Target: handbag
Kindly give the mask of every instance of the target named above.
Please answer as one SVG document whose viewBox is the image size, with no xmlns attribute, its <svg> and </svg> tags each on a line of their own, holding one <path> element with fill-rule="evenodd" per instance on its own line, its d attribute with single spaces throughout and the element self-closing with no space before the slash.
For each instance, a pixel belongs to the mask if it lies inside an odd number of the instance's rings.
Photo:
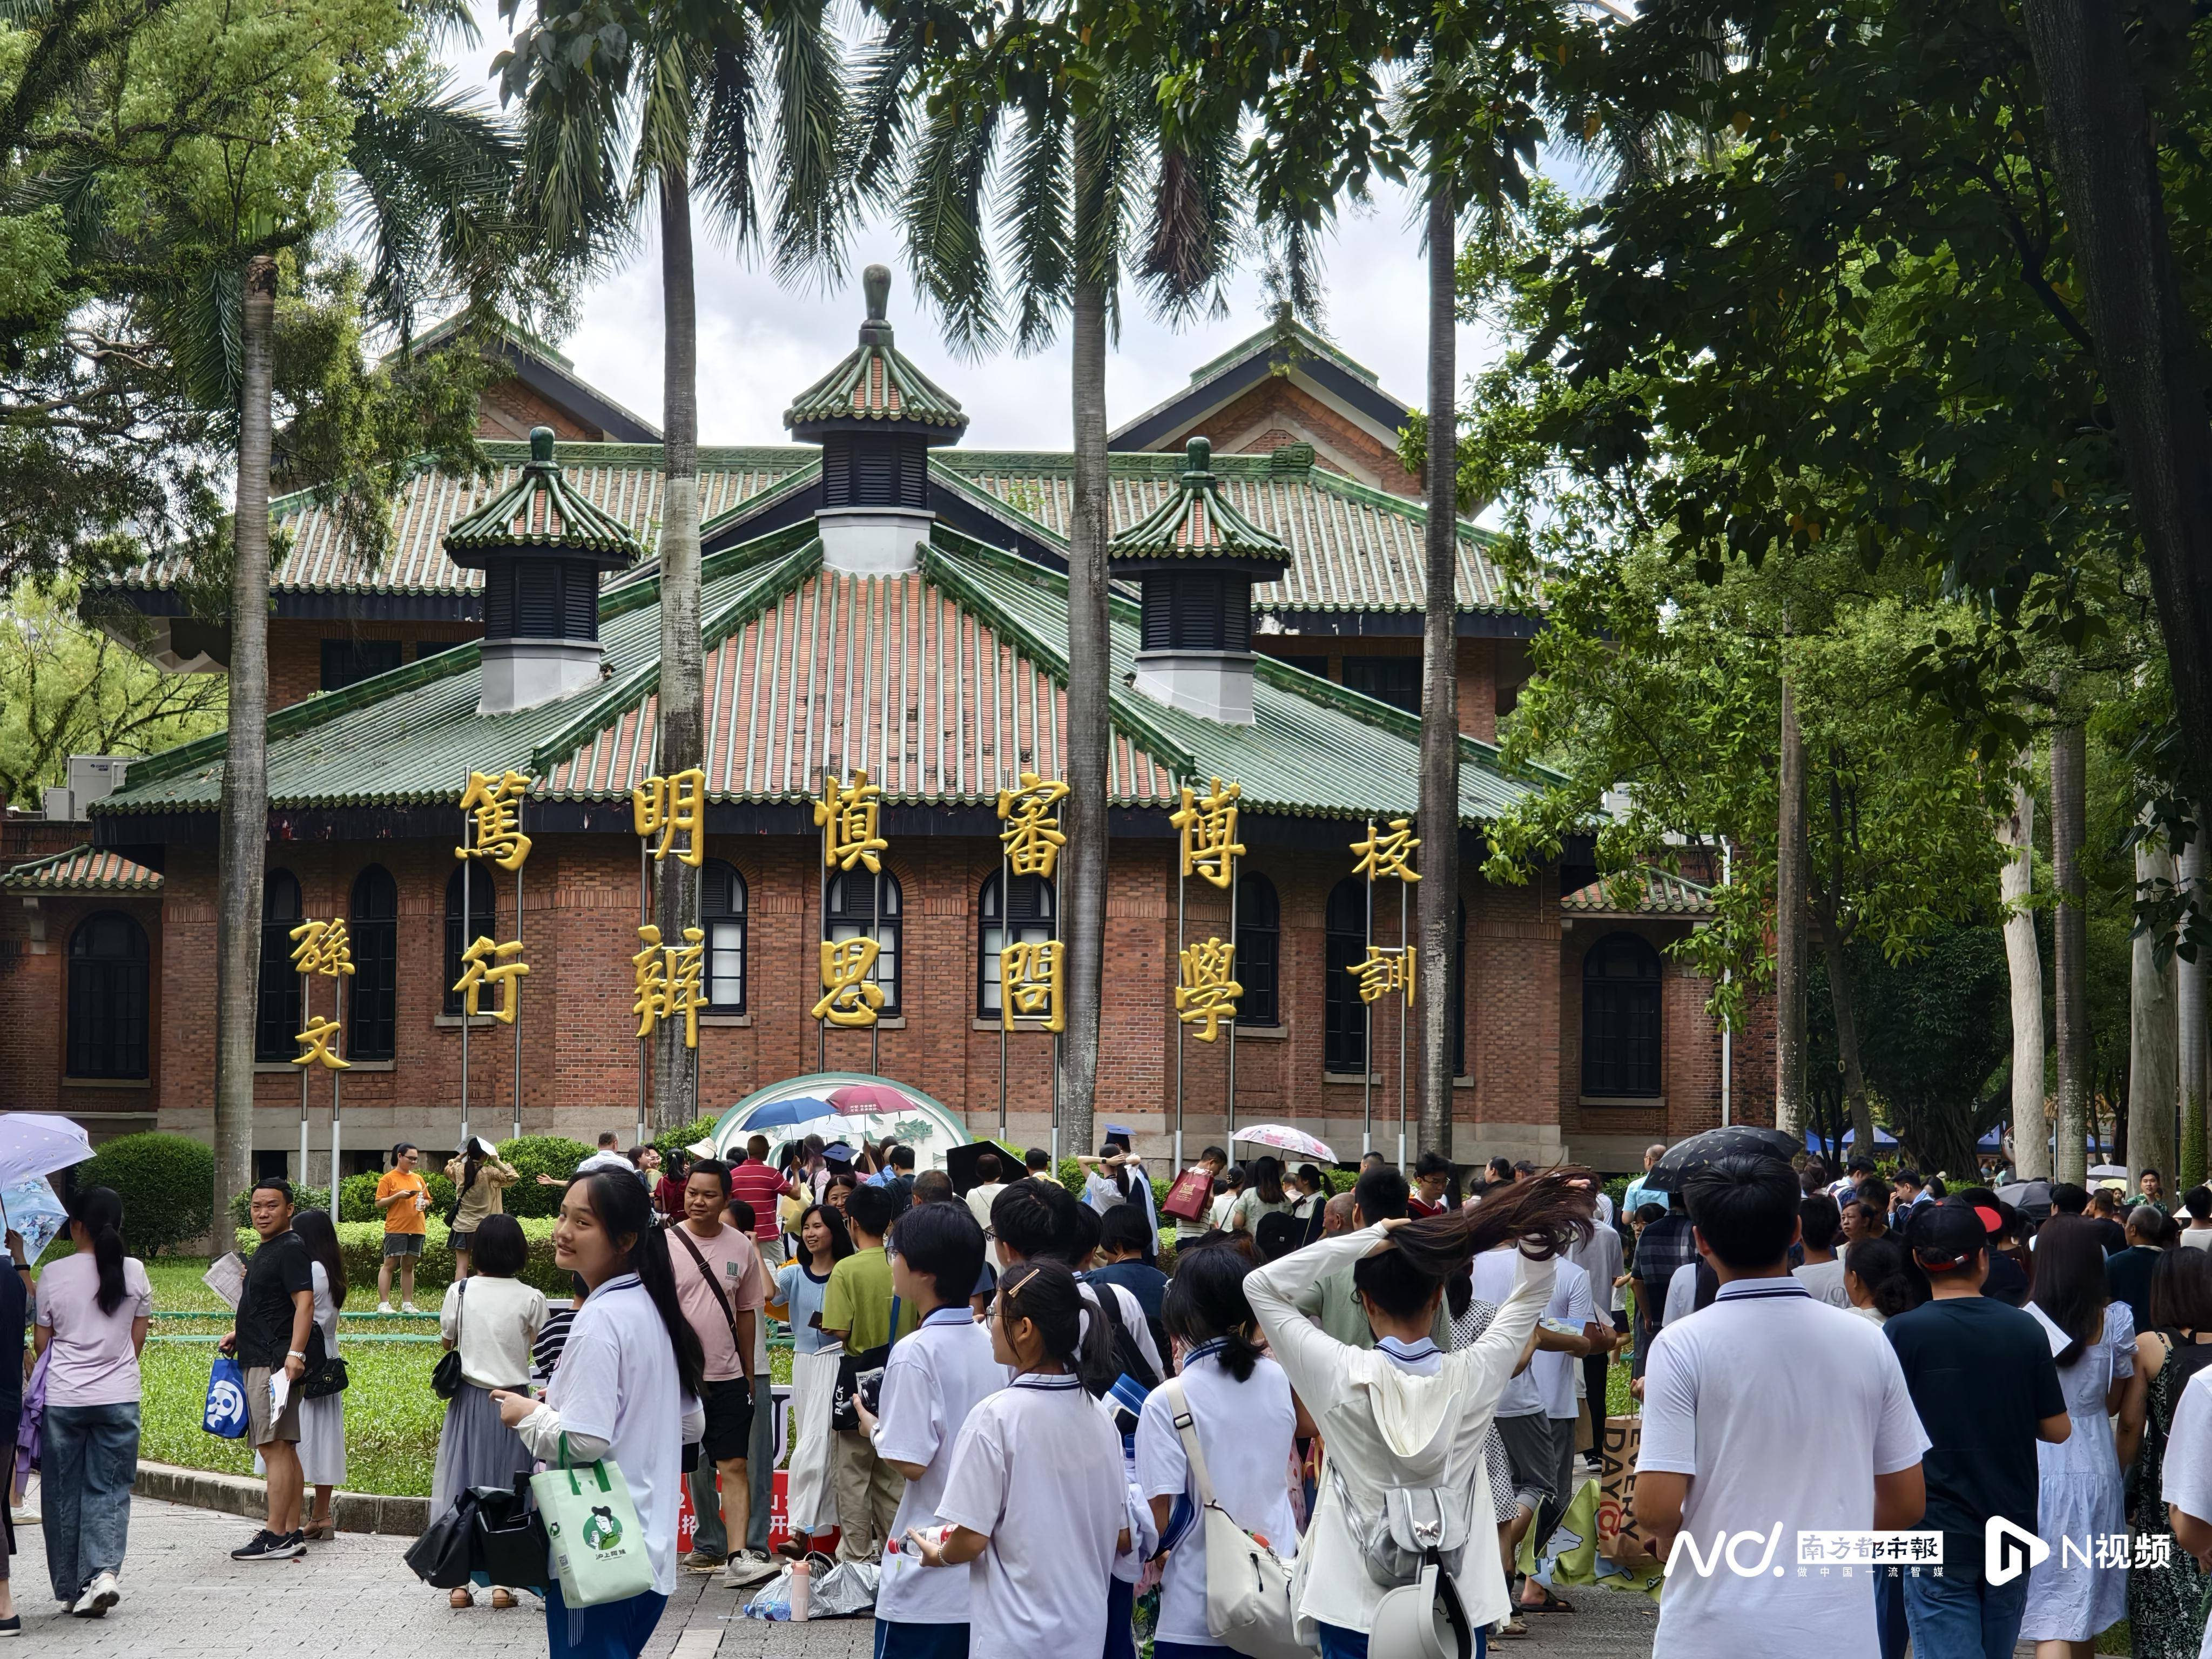
<svg viewBox="0 0 2212 1659">
<path fill-rule="evenodd" d="M 343 1357 L 330 1352 L 328 1344 L 319 1324 L 311 1324 L 301 1376 L 295 1389 L 302 1399 L 323 1398 L 341 1392 L 349 1386 L 349 1378 Z"/>
<path fill-rule="evenodd" d="M 544 1595 L 550 1543 L 543 1519 L 530 1503 L 529 1475 L 518 1475 L 512 1488 L 477 1487 L 471 1542 L 473 1564 L 494 1583 Z"/>
<path fill-rule="evenodd" d="M 234 1357 L 218 1354 L 213 1364 L 204 1413 L 203 1427 L 206 1432 L 228 1439 L 243 1439 L 247 1431 L 247 1407 L 242 1371 Z"/>
<path fill-rule="evenodd" d="M 842 1355 L 831 1401 L 830 1425 L 835 1430 L 856 1431 L 860 1427 L 855 1403 L 866 1396 L 872 1411 L 896 1334 L 901 1310 L 900 1298 L 893 1296 L 889 1322 L 891 1339 L 873 1347 L 855 1352 L 849 1351 Z"/>
<path fill-rule="evenodd" d="M 464 1329 L 466 1281 L 463 1279 L 456 1294 L 456 1328 L 453 1346 L 441 1356 L 434 1366 L 431 1379 L 431 1388 L 438 1398 L 450 1401 L 458 1396 L 464 1383 L 461 1357 L 461 1340 Z"/>
<path fill-rule="evenodd" d="M 1198 1223 L 1204 1219 L 1212 1194 L 1212 1180 L 1203 1169 L 1193 1168 L 1181 1172 L 1171 1185 L 1165 1199 L 1159 1206 L 1160 1212 L 1182 1221 Z"/>
<path fill-rule="evenodd" d="M 565 1436 L 562 1438 L 561 1468 L 539 1473 L 530 1479 L 530 1489 L 544 1526 L 563 1601 L 572 1609 L 627 1600 L 653 1589 L 653 1573 L 642 1528 L 621 1470 L 611 1460 L 602 1459 L 581 1468 L 569 1468 Z"/>
<path fill-rule="evenodd" d="M 1203 1521 L 1206 1569 L 1206 1622 L 1209 1633 L 1235 1651 L 1261 1659 L 1299 1659 L 1310 1654 L 1310 1644 L 1299 1640 L 1291 1570 L 1276 1554 L 1272 1546 L 1239 1525 L 1216 1500 L 1182 1376 L 1160 1384 L 1185 1453 Z"/>
<path fill-rule="evenodd" d="M 1356 1504 L 1339 1465 L 1332 1461 L 1329 1467 L 1345 1518 L 1371 1582 L 1389 1591 L 1415 1582 L 1425 1563 L 1434 1560 L 1443 1566 L 1448 1577 L 1459 1571 L 1469 1536 L 1468 1504 L 1465 1495 L 1443 1487 L 1389 1487 L 1382 1492 L 1382 1509 L 1379 1514 L 1364 1513 Z"/>
<path fill-rule="evenodd" d="M 449 1590 L 471 1583 L 473 1520 L 478 1500 L 473 1490 L 461 1492 L 444 1514 L 434 1519 L 404 1556 L 404 1564 L 430 1587 Z"/>
</svg>

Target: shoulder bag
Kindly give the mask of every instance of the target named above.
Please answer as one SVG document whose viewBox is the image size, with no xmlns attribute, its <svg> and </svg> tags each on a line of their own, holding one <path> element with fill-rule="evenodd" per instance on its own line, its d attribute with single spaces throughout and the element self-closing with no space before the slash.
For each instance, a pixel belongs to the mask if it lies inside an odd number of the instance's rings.
<svg viewBox="0 0 2212 1659">
<path fill-rule="evenodd" d="M 750 1382 L 751 1360 L 739 1334 L 732 1305 L 721 1285 L 687 1229 L 680 1222 L 670 1224 L 668 1231 L 681 1240 L 724 1314 L 743 1374 Z"/>
<path fill-rule="evenodd" d="M 302 1399 L 322 1398 L 342 1392 L 350 1385 L 344 1357 L 331 1352 L 319 1324 L 312 1324 L 305 1355 L 303 1374 L 296 1386 Z"/>
<path fill-rule="evenodd" d="M 884 1344 L 856 1352 L 849 1350 L 841 1355 L 831 1401 L 830 1424 L 834 1430 L 856 1431 L 860 1427 L 856 1403 L 865 1398 L 872 1412 L 878 1396 L 883 1374 L 896 1335 L 901 1310 L 900 1298 L 893 1296 L 888 1328 L 891 1336 Z"/>
<path fill-rule="evenodd" d="M 461 1353 L 461 1341 L 464 1332 L 466 1279 L 462 1279 L 456 1295 L 456 1326 L 453 1346 L 441 1357 L 433 1370 L 431 1387 L 437 1397 L 449 1401 L 458 1396 L 464 1383 Z"/>
<path fill-rule="evenodd" d="M 1213 1492 L 1182 1377 L 1160 1384 L 1184 1450 L 1203 1520 L 1206 1590 L 1206 1613 L 1208 1632 L 1236 1652 L 1262 1659 L 1310 1659 L 1310 1644 L 1298 1639 L 1298 1620 L 1292 1594 L 1292 1573 L 1267 1542 L 1247 1531 L 1221 1507 Z"/>
</svg>

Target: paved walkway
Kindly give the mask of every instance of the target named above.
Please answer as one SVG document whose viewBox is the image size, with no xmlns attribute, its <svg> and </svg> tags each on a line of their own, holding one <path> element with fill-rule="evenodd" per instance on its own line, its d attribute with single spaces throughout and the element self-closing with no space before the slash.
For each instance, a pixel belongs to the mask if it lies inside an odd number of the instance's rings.
<svg viewBox="0 0 2212 1659">
<path fill-rule="evenodd" d="M 244 1565 L 229 1561 L 227 1552 L 252 1534 L 250 1522 L 143 1498 L 134 1503 L 122 1602 L 103 1620 L 70 1619 L 49 1597 L 41 1528 L 20 1528 L 13 1573 L 27 1651 L 55 1659 L 251 1659 L 296 1653 L 359 1659 L 534 1659 L 547 1650 L 543 1613 L 532 1600 L 510 1611 L 450 1609 L 442 1593 L 422 1587 L 401 1563 L 406 1539 L 343 1534 L 297 1563 Z M 684 1575 L 646 1659 L 867 1659 L 872 1629 L 866 1620 L 834 1620 L 793 1626 L 738 1619 L 735 1593 L 712 1589 L 706 1576 Z M 1600 1589 L 1580 1592 L 1576 1616 L 1533 1620 L 1530 1638 L 1502 1645 L 1503 1652 L 1551 1659 L 1629 1659 L 1648 1652 L 1656 1614 L 1642 1598 Z"/>
</svg>

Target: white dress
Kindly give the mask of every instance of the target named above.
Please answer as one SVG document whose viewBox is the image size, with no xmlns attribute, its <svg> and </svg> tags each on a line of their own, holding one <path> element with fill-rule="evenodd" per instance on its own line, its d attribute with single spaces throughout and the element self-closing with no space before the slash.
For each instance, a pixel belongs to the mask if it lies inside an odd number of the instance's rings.
<svg viewBox="0 0 2212 1659">
<path fill-rule="evenodd" d="M 2135 1329 L 2128 1304 L 2116 1301 L 2106 1306 L 2103 1334 L 2058 1374 L 2072 1425 L 2069 1440 L 2057 1446 L 2039 1442 L 2039 1534 L 2053 1546 L 2050 1555 L 2031 1571 L 2021 1638 L 2027 1640 L 2089 1640 L 2127 1615 L 2127 1566 L 2095 1565 L 2100 1540 L 2127 1534 L 2122 1474 L 2106 1400 L 2113 1380 L 2133 1375 Z M 2087 1565 L 2081 1556 L 2081 1540 L 2093 1551 Z M 2060 1540 L 2075 1540 L 2070 1553 Z"/>
<path fill-rule="evenodd" d="M 343 1486 L 346 1473 L 343 1411 L 344 1390 L 332 1395 L 299 1401 L 298 1413 L 301 1433 L 298 1450 L 307 1485 Z M 331 1295 L 327 1273 L 320 1262 L 311 1263 L 314 1319 L 323 1335 L 327 1353 L 337 1355 L 338 1310 Z M 253 1461 L 256 1475 L 265 1474 L 264 1462 L 257 1451 Z"/>
</svg>

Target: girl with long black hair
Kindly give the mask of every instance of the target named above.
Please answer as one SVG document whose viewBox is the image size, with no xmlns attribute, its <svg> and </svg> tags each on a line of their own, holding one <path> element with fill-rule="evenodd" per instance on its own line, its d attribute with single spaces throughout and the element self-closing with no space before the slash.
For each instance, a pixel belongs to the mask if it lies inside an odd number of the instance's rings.
<svg viewBox="0 0 2212 1659">
<path fill-rule="evenodd" d="M 1229 1651 L 1210 1631 L 1206 1617 L 1207 1559 L 1197 1486 L 1176 1419 L 1178 1402 L 1191 1419 L 1213 1498 L 1240 1527 L 1268 1539 L 1285 1560 L 1296 1551 L 1297 1530 L 1285 1474 L 1297 1433 L 1297 1411 L 1287 1377 L 1279 1365 L 1260 1352 L 1255 1316 L 1244 1287 L 1252 1266 L 1240 1249 L 1218 1243 L 1181 1251 L 1164 1297 L 1163 1321 L 1170 1340 L 1183 1349 L 1181 1374 L 1146 1398 L 1137 1431 L 1135 1454 L 1139 1488 L 1151 1504 L 1155 1525 L 1168 1552 L 1154 1640 L 1153 1659 L 1218 1659 Z M 1183 1498 L 1189 1528 L 1179 1540 L 1170 1529 Z"/>
<path fill-rule="evenodd" d="M 900 1542 L 934 1568 L 981 1562 L 969 1580 L 969 1659 L 1017 1659 L 1099 1654 L 1107 1643 L 1110 1573 L 1128 1533 L 1127 1488 L 1119 1438 L 1084 1388 L 1082 1377 L 1114 1364 L 1103 1320 L 1087 1308 L 1073 1275 L 1059 1261 L 1033 1258 L 1008 1267 L 1001 1276 L 991 1326 L 994 1358 L 1014 1370 L 1012 1384 L 975 1407 L 955 1445 L 939 1513 L 949 1529 L 940 1536 L 915 1531 Z"/>
<path fill-rule="evenodd" d="M 69 1232 L 76 1252 L 46 1267 L 38 1285 L 34 1345 L 48 1358 L 41 1461 L 44 1529 L 50 1578 L 55 1597 L 80 1617 L 100 1617 L 118 1601 L 139 1446 L 142 1389 L 139 1360 L 153 1311 L 150 1283 L 142 1262 L 124 1254 L 121 1200 L 112 1189 L 96 1187 L 78 1192 L 69 1204 Z M 21 1292 L 15 1303 L 15 1339 L 12 1347 L 0 1339 L 0 1365 L 20 1377 Z"/>
<path fill-rule="evenodd" d="M 635 1597 L 573 1611 L 565 1607 L 557 1583 L 548 1586 L 547 1616 L 550 1652 L 556 1658 L 638 1659 L 674 1589 L 682 1445 L 697 1443 L 705 1429 L 699 1398 L 705 1362 L 700 1341 L 681 1310 L 665 1235 L 655 1224 L 648 1192 L 632 1173 L 600 1169 L 574 1176 L 563 1192 L 554 1237 L 555 1263 L 584 1279 L 589 1297 L 569 1328 L 563 1352 L 543 1401 L 501 1389 L 493 1395 L 503 1420 L 540 1462 L 580 1464 L 611 1458 L 623 1474 L 644 1534 L 654 1588 Z"/>
<path fill-rule="evenodd" d="M 805 1559 L 813 1534 L 836 1525 L 836 1500 L 830 1474 L 831 1407 L 843 1349 L 840 1340 L 823 1335 L 822 1316 L 829 1279 L 836 1262 L 854 1254 L 842 1214 L 821 1204 L 809 1204 L 795 1228 L 800 1253 L 779 1271 L 771 1312 L 780 1310 L 793 1333 L 793 1390 L 791 1406 L 796 1438 L 789 1455 L 787 1502 L 788 1536 L 779 1549 L 792 1559 Z"/>
<path fill-rule="evenodd" d="M 346 1459 L 343 1391 L 301 1399 L 299 1455 L 306 1481 L 313 1490 L 313 1504 L 304 1529 L 307 1540 L 329 1540 L 334 1534 L 331 1506 L 334 1492 L 345 1482 Z M 337 1356 L 338 1319 L 347 1291 L 346 1273 L 331 1217 L 322 1210 L 303 1210 L 295 1214 L 293 1228 L 309 1253 L 314 1321 L 322 1334 L 326 1356 Z"/>
<path fill-rule="evenodd" d="M 454 1255 L 454 1278 L 465 1279 L 471 1272 L 476 1233 L 488 1216 L 503 1213 L 503 1189 L 519 1178 L 519 1171 L 499 1158 L 493 1146 L 481 1136 L 470 1135 L 460 1153 L 445 1165 L 445 1176 L 453 1183 L 457 1195 L 448 1241 Z"/>
<path fill-rule="evenodd" d="M 1484 1449 L 1499 1399 L 1551 1296 L 1556 1257 L 1591 1231 L 1596 1181 L 1588 1170 L 1565 1169 L 1525 1181 L 1468 1206 L 1421 1219 L 1400 1218 L 1321 1241 L 1251 1273 L 1243 1287 L 1274 1355 L 1328 1449 L 1312 1519 L 1294 1571 L 1299 1610 L 1318 1626 L 1322 1659 L 1364 1655 L 1383 1590 L 1365 1571 L 1358 1530 L 1385 1508 L 1392 1488 L 1439 1489 L 1466 1495 L 1471 1538 L 1493 1512 Z M 1522 1257 L 1516 1285 L 1473 1346 L 1443 1354 L 1430 1337 L 1448 1285 L 1482 1251 L 1516 1243 Z M 1298 1304 L 1329 1277 L 1349 1269 L 1376 1342 L 1371 1351 L 1336 1340 L 1298 1312 Z M 1508 1614 L 1510 1607 L 1499 1553 L 1471 1541 L 1451 1577 L 1469 1626 L 1480 1630 Z"/>
</svg>

